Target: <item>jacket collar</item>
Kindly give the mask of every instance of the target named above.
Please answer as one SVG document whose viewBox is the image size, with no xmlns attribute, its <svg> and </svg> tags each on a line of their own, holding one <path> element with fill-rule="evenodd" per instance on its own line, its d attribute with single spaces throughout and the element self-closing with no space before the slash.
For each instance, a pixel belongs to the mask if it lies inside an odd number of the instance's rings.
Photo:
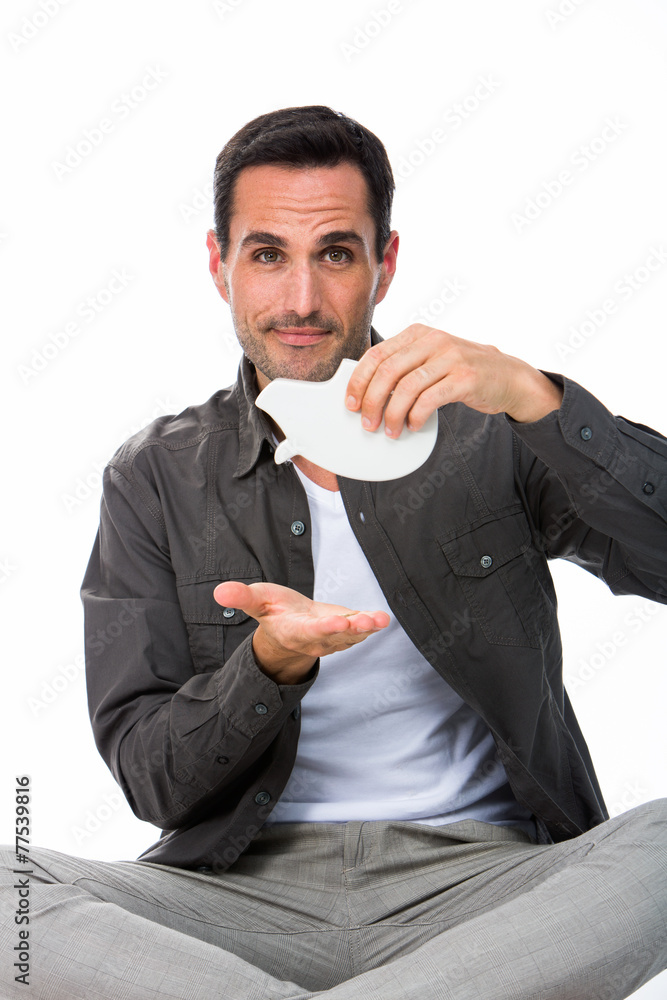
<svg viewBox="0 0 667 1000">
<path fill-rule="evenodd" d="M 272 430 L 267 415 L 255 405 L 258 393 L 254 364 L 243 354 L 239 369 L 235 389 L 239 411 L 239 456 L 235 478 L 243 477 L 254 467 L 259 458 L 264 441 L 273 446 Z M 371 325 L 371 346 L 384 340 Z"/>
</svg>

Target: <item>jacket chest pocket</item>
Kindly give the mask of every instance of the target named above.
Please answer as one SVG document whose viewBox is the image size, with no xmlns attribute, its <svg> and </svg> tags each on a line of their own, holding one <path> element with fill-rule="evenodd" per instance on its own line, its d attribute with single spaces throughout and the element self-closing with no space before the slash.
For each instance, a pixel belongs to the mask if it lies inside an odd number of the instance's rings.
<svg viewBox="0 0 667 1000">
<path fill-rule="evenodd" d="M 178 584 L 178 593 L 188 638 L 195 671 L 199 673 L 218 669 L 256 628 L 258 621 L 238 609 L 224 608 L 213 599 L 213 591 L 218 583 L 225 579 L 240 580 L 245 583 L 261 582 L 260 576 L 250 578 L 237 575 L 222 575 L 212 579 Z"/>
<path fill-rule="evenodd" d="M 537 563 L 544 558 L 533 548 L 529 526 L 522 509 L 498 515 L 480 524 L 472 525 L 458 531 L 455 536 L 442 536 L 438 542 L 470 607 L 472 614 L 488 642 L 493 644 L 541 647 L 551 629 L 555 614 L 555 594 L 551 585 L 552 602 L 543 585 L 546 581 L 543 574 L 537 572 Z M 551 578 L 545 566 L 544 571 Z"/>
</svg>

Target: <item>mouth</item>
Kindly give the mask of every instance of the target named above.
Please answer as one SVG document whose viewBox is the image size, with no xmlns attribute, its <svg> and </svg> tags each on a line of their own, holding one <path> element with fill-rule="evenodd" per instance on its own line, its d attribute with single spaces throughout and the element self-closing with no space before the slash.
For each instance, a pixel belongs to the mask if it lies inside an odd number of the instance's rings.
<svg viewBox="0 0 667 1000">
<path fill-rule="evenodd" d="M 330 331 L 325 331 L 313 328 L 291 328 L 277 329 L 273 329 L 273 331 L 279 341 L 292 346 L 307 346 L 318 343 L 326 337 L 330 335 Z"/>
</svg>

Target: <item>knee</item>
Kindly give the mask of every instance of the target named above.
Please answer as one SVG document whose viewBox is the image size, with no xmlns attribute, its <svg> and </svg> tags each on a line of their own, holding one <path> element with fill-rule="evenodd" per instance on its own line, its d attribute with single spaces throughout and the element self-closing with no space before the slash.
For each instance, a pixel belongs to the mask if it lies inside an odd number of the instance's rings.
<svg viewBox="0 0 667 1000">
<path fill-rule="evenodd" d="M 616 818 L 630 824 L 635 838 L 664 844 L 667 848 L 667 798 L 662 798 L 645 802 Z"/>
<path fill-rule="evenodd" d="M 8 874 L 13 878 L 24 869 L 30 869 L 30 874 L 37 878 L 42 878 L 49 869 L 49 863 L 57 857 L 57 853 L 42 847 L 30 848 L 29 854 L 19 854 L 24 860 L 20 861 L 14 845 L 0 845 L 0 873 L 5 881 Z"/>
<path fill-rule="evenodd" d="M 15 868 L 19 867 L 14 846 L 6 845 L 0 845 L 0 871 L 5 872 L 12 872 Z"/>
<path fill-rule="evenodd" d="M 633 812 L 650 822 L 661 824 L 667 823 L 667 798 L 660 798 L 643 803 L 630 812 Z"/>
</svg>

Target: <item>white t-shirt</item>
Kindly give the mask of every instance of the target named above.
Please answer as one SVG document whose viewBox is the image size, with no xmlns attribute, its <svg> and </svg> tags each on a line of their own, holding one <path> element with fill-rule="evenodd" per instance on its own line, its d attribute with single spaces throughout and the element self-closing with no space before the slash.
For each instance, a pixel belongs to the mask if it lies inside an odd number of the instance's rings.
<svg viewBox="0 0 667 1000">
<path fill-rule="evenodd" d="M 536 835 L 530 812 L 515 801 L 491 733 L 479 715 L 473 711 L 422 656 L 393 615 L 347 519 L 341 495 L 316 485 L 295 467 L 307 491 L 311 517 L 315 600 L 367 611 L 385 610 L 391 617 L 391 625 L 349 649 L 322 657 L 318 679 L 302 700 L 301 730 L 294 769 L 269 822 L 376 820 L 400 820 L 439 825 L 469 818 L 518 827 Z"/>
</svg>

